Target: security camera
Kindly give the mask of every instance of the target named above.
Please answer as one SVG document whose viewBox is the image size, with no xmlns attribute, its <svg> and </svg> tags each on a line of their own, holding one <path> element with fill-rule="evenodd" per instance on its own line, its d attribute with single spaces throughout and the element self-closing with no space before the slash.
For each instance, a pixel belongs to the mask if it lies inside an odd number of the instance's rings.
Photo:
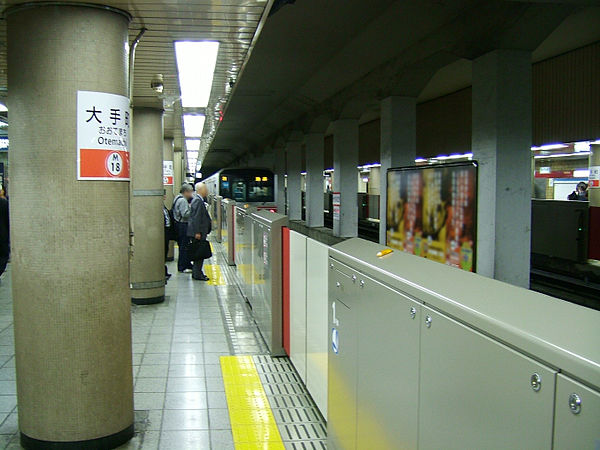
<svg viewBox="0 0 600 450">
<path fill-rule="evenodd" d="M 164 86 L 163 75 L 161 74 L 156 74 L 152 79 L 150 85 L 151 88 L 158 94 L 162 94 L 163 92 Z"/>
</svg>

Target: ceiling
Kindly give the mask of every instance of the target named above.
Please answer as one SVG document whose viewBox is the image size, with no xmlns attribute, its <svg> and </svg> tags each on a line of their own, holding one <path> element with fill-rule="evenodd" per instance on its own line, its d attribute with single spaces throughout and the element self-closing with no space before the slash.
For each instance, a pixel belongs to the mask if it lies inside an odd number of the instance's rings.
<svg viewBox="0 0 600 450">
<path fill-rule="evenodd" d="M 104 1 L 86 0 L 86 2 L 112 6 L 129 12 L 133 18 L 129 28 L 130 43 L 142 28 L 148 28 L 137 47 L 134 74 L 133 106 L 165 107 L 165 137 L 173 137 L 176 150 L 184 146 L 181 119 L 182 112 L 173 44 L 174 40 L 215 40 L 220 42 L 218 58 L 209 104 L 206 110 L 207 119 L 204 130 L 205 138 L 200 151 L 199 160 L 202 160 L 202 153 L 208 150 L 211 134 L 218 124 L 219 113 L 225 106 L 231 94 L 230 81 L 236 81 L 247 60 L 269 11 L 272 0 L 156 0 Z M 0 19 L 0 96 L 7 95 L 6 22 Z M 156 73 L 164 75 L 164 92 L 159 98 L 149 85 Z M 22 2 L 21 1 L 0 0 L 0 9 Z"/>
<path fill-rule="evenodd" d="M 425 101 L 470 85 L 471 60 L 495 48 L 512 48 L 532 50 L 534 60 L 546 58 L 600 39 L 600 9 L 596 0 L 515 1 L 493 0 L 347 0 L 343 1 L 299 0 L 287 6 L 268 19 L 230 102 L 203 164 L 203 169 L 225 167 L 246 153 L 259 154 L 266 147 L 273 144 L 293 128 L 305 132 L 323 115 L 331 119 L 347 115 L 368 120 L 377 117 L 379 100 L 387 95 L 410 95 Z"/>
</svg>

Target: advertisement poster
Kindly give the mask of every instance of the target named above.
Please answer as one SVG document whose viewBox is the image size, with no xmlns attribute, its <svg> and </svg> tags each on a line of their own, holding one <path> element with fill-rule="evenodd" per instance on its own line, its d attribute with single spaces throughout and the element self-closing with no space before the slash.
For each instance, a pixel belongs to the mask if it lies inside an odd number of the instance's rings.
<svg viewBox="0 0 600 450">
<path fill-rule="evenodd" d="M 411 167 L 389 170 L 387 176 L 387 246 L 468 271 L 475 271 L 475 264 L 477 185 L 477 163 L 473 161 L 468 163 L 461 163 L 432 166 Z"/>
<path fill-rule="evenodd" d="M 128 97 L 102 92 L 78 91 L 77 100 L 77 180 L 86 180 L 130 181 L 129 151 L 130 119 L 129 101 Z"/>
</svg>

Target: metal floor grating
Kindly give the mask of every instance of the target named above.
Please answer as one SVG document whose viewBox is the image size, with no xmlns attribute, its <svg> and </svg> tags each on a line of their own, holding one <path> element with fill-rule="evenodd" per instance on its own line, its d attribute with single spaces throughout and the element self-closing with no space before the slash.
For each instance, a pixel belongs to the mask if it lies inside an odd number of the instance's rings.
<svg viewBox="0 0 600 450">
<path fill-rule="evenodd" d="M 327 434 L 325 422 L 293 366 L 287 357 L 273 358 L 267 355 L 259 355 L 253 357 L 260 378 L 268 398 L 284 444 L 287 450 L 325 450 Z"/>
</svg>

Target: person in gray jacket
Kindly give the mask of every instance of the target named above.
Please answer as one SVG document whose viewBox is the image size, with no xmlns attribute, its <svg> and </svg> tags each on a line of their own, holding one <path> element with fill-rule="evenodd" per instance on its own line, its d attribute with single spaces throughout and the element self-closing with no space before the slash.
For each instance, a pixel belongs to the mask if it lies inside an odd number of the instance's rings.
<svg viewBox="0 0 600 450">
<path fill-rule="evenodd" d="M 208 193 L 207 187 L 203 181 L 195 184 L 195 192 L 190 207 L 190 216 L 187 229 L 187 236 L 191 239 L 202 240 L 206 240 L 208 235 L 211 231 L 212 221 L 205 204 Z M 195 260 L 193 265 L 192 274 L 193 279 L 204 281 L 208 281 L 210 279 L 202 272 L 203 260 Z"/>
<path fill-rule="evenodd" d="M 174 200 L 172 208 L 176 228 L 179 251 L 178 260 L 178 272 L 191 271 L 192 267 L 192 263 L 189 254 L 187 230 L 190 213 L 190 202 L 193 196 L 193 186 L 187 183 L 182 185 L 179 195 Z"/>
</svg>

